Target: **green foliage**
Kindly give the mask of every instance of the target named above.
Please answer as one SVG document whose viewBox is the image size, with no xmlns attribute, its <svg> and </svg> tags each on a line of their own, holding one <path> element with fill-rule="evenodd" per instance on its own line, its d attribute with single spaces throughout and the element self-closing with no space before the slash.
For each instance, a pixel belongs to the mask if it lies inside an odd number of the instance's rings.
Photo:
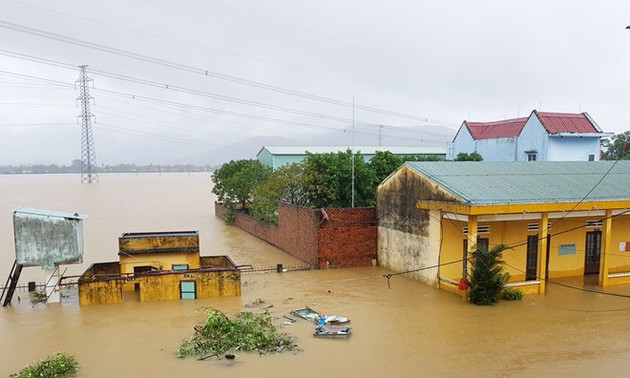
<svg viewBox="0 0 630 378">
<path fill-rule="evenodd" d="M 295 338 L 287 334 L 279 333 L 273 324 L 271 317 L 267 312 L 260 314 L 255 314 L 251 312 L 242 312 L 238 318 L 231 320 L 222 312 L 214 309 L 210 309 L 206 311 L 207 321 L 202 325 L 195 327 L 195 335 L 183 341 L 177 352 L 179 358 L 193 357 L 202 358 L 213 355 L 221 355 L 226 352 L 247 351 L 257 351 L 262 354 L 294 350 L 298 349 Z"/>
<path fill-rule="evenodd" d="M 305 191 L 310 204 L 315 208 L 328 207 L 337 208 L 348 207 L 352 206 L 353 155 L 350 149 L 345 152 L 322 154 L 308 154 L 305 162 Z M 366 207 L 374 205 L 377 182 L 376 175 L 358 152 L 354 157 L 354 207 Z"/>
<path fill-rule="evenodd" d="M 253 189 L 262 182 L 266 181 L 272 171 L 271 168 L 265 166 L 257 160 L 236 160 L 222 165 L 218 170 L 213 173 L 212 178 L 214 185 L 212 190 L 217 196 L 219 201 L 229 208 L 235 208 L 238 206 L 241 211 L 247 212 L 248 206 L 251 201 Z"/>
<path fill-rule="evenodd" d="M 46 359 L 32 363 L 20 371 L 9 375 L 13 378 L 33 378 L 37 377 L 58 378 L 70 377 L 75 376 L 78 370 L 78 365 L 73 356 L 62 352 L 58 352 Z"/>
<path fill-rule="evenodd" d="M 377 151 L 374 156 L 370 161 L 369 165 L 376 177 L 376 181 L 379 183 L 384 180 L 404 163 L 403 158 L 395 155 L 389 151 Z"/>
<path fill-rule="evenodd" d="M 500 245 L 493 248 L 489 251 L 484 245 L 478 245 L 472 255 L 472 264 L 470 280 L 470 289 L 468 293 L 471 302 L 478 305 L 488 305 L 498 302 L 505 283 L 509 277 L 509 273 L 503 273 L 503 268 L 501 259 L 503 251 L 507 248 L 505 245 Z"/>
<path fill-rule="evenodd" d="M 456 158 L 455 161 L 483 161 L 483 157 L 478 153 L 477 152 L 474 152 L 470 153 L 459 153 Z"/>
<path fill-rule="evenodd" d="M 501 298 L 505 300 L 520 300 L 524 297 L 524 292 L 520 289 L 518 288 L 506 287 L 502 290 L 501 294 Z"/>
<path fill-rule="evenodd" d="M 305 184 L 304 165 L 295 163 L 283 166 L 272 172 L 268 179 L 254 188 L 253 192 L 252 215 L 257 218 L 267 222 L 277 223 L 277 210 L 279 201 L 286 202 L 294 205 L 303 206 L 308 205 L 308 201 L 305 191 Z"/>
<path fill-rule="evenodd" d="M 235 223 L 236 219 L 236 217 L 234 213 L 230 211 L 225 211 L 223 214 L 224 219 L 226 224 L 231 225 L 232 225 Z"/>
<path fill-rule="evenodd" d="M 614 135 L 610 140 L 602 140 L 603 153 L 602 160 L 630 160 L 630 147 L 626 146 L 630 143 L 630 131 L 626 131 L 622 133 Z"/>
</svg>

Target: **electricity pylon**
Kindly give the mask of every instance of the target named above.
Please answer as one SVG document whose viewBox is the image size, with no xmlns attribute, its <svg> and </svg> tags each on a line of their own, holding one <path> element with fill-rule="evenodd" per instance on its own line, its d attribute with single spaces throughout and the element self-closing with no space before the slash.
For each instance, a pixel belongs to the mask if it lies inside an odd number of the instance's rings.
<svg viewBox="0 0 630 378">
<path fill-rule="evenodd" d="M 87 65 L 82 65 L 79 79 L 75 83 L 79 85 L 80 94 L 79 98 L 80 102 L 81 112 L 79 116 L 81 119 L 82 130 L 81 153 L 81 183 L 89 183 L 98 182 L 98 176 L 96 172 L 96 164 L 95 151 L 92 128 L 92 121 L 93 115 L 90 110 L 90 102 L 93 98 L 89 95 L 89 83 L 91 80 L 87 75 Z"/>
</svg>

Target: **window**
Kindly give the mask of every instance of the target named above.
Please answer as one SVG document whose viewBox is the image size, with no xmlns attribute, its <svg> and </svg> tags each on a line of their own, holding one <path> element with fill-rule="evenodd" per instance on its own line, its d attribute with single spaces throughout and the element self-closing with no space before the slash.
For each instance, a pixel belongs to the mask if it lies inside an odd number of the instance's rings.
<svg viewBox="0 0 630 378">
<path fill-rule="evenodd" d="M 172 270 L 175 271 L 184 271 L 189 269 L 189 265 L 187 264 L 173 264 L 172 266 Z"/>
<path fill-rule="evenodd" d="M 478 234 L 482 234 L 489 233 L 490 231 L 490 226 L 488 225 L 479 225 L 477 228 L 477 232 Z M 468 233 L 468 228 L 466 225 L 464 228 L 463 226 L 463 231 L 464 235 L 467 235 Z"/>
<path fill-rule="evenodd" d="M 589 154 L 588 155 L 588 161 L 595 161 L 595 154 L 591 153 Z"/>
<path fill-rule="evenodd" d="M 186 300 L 192 300 L 196 299 L 196 282 L 194 281 L 180 281 L 180 298 Z"/>
<path fill-rule="evenodd" d="M 528 153 L 527 156 L 527 161 L 536 161 L 537 159 L 537 153 L 533 152 L 535 153 Z"/>
</svg>

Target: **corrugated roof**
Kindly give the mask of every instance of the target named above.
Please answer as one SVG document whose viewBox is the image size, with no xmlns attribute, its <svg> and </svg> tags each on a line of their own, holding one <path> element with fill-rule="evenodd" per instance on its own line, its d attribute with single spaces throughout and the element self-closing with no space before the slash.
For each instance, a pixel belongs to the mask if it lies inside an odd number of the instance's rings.
<svg viewBox="0 0 630 378">
<path fill-rule="evenodd" d="M 434 181 L 448 191 L 471 205 L 515 204 L 575 202 L 584 201 L 601 201 L 630 200 L 630 161 L 599 161 L 597 162 L 409 162 L 405 165 Z"/>
<path fill-rule="evenodd" d="M 464 121 L 465 124 L 474 140 L 515 137 L 518 136 L 523 128 L 528 118 L 524 117 L 520 118 L 488 122 L 472 122 Z"/>
<path fill-rule="evenodd" d="M 446 146 L 356 146 L 352 147 L 348 146 L 264 146 L 271 154 L 278 155 L 302 155 L 307 152 L 315 154 L 332 153 L 343 152 L 349 149 L 353 149 L 355 151 L 359 151 L 363 154 L 374 154 L 378 151 L 388 151 L 398 155 L 436 154 L 446 154 Z"/>
<path fill-rule="evenodd" d="M 545 129 L 550 133 L 600 133 L 601 131 L 597 126 L 592 123 L 590 117 L 585 113 L 561 113 L 539 112 L 534 110 L 534 112 Z"/>
</svg>

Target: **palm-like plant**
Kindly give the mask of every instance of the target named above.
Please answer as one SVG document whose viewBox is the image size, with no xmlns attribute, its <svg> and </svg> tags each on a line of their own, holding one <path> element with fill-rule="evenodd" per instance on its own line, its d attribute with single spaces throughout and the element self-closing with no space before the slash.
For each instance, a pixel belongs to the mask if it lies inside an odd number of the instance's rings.
<svg viewBox="0 0 630 378">
<path fill-rule="evenodd" d="M 489 305 L 498 302 L 501 292 L 506 282 L 510 277 L 509 273 L 503 271 L 502 262 L 502 253 L 507 247 L 504 245 L 497 246 L 488 251 L 487 247 L 483 245 L 477 245 L 475 250 L 472 254 L 472 263 L 470 281 L 470 289 L 468 293 L 471 302 L 478 305 Z"/>
</svg>

